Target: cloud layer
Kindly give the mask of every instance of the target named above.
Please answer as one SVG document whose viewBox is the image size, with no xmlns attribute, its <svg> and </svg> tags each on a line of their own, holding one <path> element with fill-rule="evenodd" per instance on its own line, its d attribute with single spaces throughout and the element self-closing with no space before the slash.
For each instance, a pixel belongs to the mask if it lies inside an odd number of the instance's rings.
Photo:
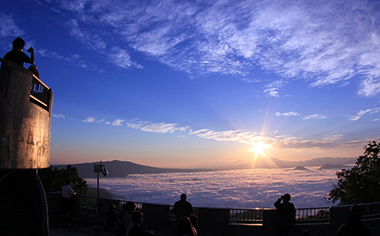
<svg viewBox="0 0 380 236">
<path fill-rule="evenodd" d="M 322 207 L 332 205 L 324 201 L 336 180 L 335 174 L 336 170 L 326 170 L 320 171 L 313 168 L 309 171 L 296 171 L 288 169 L 262 169 L 227 171 L 184 173 L 148 174 L 140 175 L 129 175 L 125 178 L 103 178 L 101 181 L 101 187 L 114 194 L 117 198 L 139 202 L 165 204 L 173 205 L 175 201 L 178 201 L 181 193 L 186 193 L 190 202 L 196 207 L 231 208 L 273 208 L 273 204 L 282 194 L 289 193 L 292 197 L 292 201 L 297 208 L 318 207 Z M 96 187 L 96 178 L 91 179 L 87 179 L 89 186 Z"/>
</svg>

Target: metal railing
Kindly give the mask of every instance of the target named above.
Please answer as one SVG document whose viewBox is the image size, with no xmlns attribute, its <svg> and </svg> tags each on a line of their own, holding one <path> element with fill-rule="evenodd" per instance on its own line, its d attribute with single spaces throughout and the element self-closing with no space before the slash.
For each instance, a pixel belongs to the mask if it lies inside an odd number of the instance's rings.
<svg viewBox="0 0 380 236">
<path fill-rule="evenodd" d="M 296 223 L 316 223 L 329 222 L 330 214 L 330 208 L 328 207 L 320 207 L 318 208 L 302 208 L 296 209 Z"/>
<path fill-rule="evenodd" d="M 262 224 L 263 222 L 263 215 L 264 209 L 260 208 L 256 208 L 254 209 L 230 209 L 230 223 L 235 224 Z"/>
<path fill-rule="evenodd" d="M 380 217 L 380 202 L 375 202 L 377 203 L 370 203 L 360 204 L 363 217 L 363 218 L 367 219 L 368 218 L 375 218 Z"/>
<path fill-rule="evenodd" d="M 39 105 L 47 110 L 49 109 L 49 104 L 51 92 L 51 89 L 45 84 L 37 77 L 33 74 L 32 76 L 33 76 L 31 92 L 30 96 L 31 100 L 32 101 Z"/>
<path fill-rule="evenodd" d="M 255 208 L 251 209 L 229 209 L 229 224 L 240 224 L 263 225 L 264 221 L 264 212 L 268 210 L 274 210 L 272 209 Z M 317 208 L 302 208 L 296 209 L 295 219 L 297 224 L 327 223 L 330 222 L 330 207 L 321 207 Z M 97 198 L 94 196 L 78 195 L 78 210 L 83 214 L 96 215 L 97 210 Z M 380 202 L 376 202 L 376 203 L 360 204 L 364 219 L 373 219 L 380 218 Z M 60 192 L 46 193 L 48 199 L 49 207 L 54 207 L 60 199 Z M 175 221 L 175 216 L 171 212 L 173 206 L 169 205 L 170 220 Z M 136 202 L 137 208 L 138 210 L 142 210 L 145 203 Z M 120 206 L 126 203 L 126 200 L 119 200 Z M 198 208 L 194 206 L 194 214 L 198 215 Z"/>
</svg>

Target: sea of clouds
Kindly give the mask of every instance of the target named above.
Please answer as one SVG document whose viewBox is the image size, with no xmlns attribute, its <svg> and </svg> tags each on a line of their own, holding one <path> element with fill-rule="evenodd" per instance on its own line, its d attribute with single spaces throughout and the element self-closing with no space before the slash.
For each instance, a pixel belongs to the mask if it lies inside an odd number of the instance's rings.
<svg viewBox="0 0 380 236">
<path fill-rule="evenodd" d="M 337 179 L 335 174 L 337 170 L 318 170 L 314 167 L 307 170 L 279 169 L 257 169 L 202 172 L 178 173 L 148 174 L 137 174 L 129 175 L 125 178 L 116 178 L 100 177 L 100 187 L 112 193 L 114 196 L 123 200 L 128 200 L 145 203 L 172 204 L 179 199 L 181 193 L 186 193 L 190 202 L 195 207 L 230 208 L 273 208 L 273 204 L 282 194 L 289 193 L 292 197 L 292 201 L 297 208 L 320 207 L 335 205 L 325 200 Z M 96 178 L 85 179 L 90 187 L 96 187 L 97 182 Z"/>
</svg>

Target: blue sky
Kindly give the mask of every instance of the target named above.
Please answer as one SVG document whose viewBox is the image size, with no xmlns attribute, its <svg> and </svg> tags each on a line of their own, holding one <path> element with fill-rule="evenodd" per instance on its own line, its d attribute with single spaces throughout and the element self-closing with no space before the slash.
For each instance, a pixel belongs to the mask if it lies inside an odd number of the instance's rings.
<svg viewBox="0 0 380 236">
<path fill-rule="evenodd" d="M 363 148 L 370 140 L 380 140 L 380 33 L 379 28 L 380 6 L 377 1 L 338 0 L 334 1 L 226 1 L 172 1 L 38 0 L 14 0 L 1 2 L 0 19 L 0 48 L 3 55 L 10 50 L 13 39 L 19 36 L 26 41 L 25 51 L 30 45 L 35 49 L 36 61 L 42 80 L 53 89 L 54 97 L 51 145 L 51 164 L 61 164 L 113 160 L 127 160 L 142 164 L 165 167 L 214 167 L 251 162 L 256 154 L 249 151 L 258 142 L 265 144 L 264 156 L 288 160 L 303 160 L 318 157 L 356 157 L 363 153 Z"/>
</svg>

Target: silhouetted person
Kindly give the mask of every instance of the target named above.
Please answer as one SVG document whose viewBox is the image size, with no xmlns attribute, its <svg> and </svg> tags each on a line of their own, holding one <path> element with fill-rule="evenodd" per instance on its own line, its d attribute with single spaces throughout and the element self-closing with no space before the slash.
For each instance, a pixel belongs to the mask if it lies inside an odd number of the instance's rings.
<svg viewBox="0 0 380 236">
<path fill-rule="evenodd" d="M 136 207 L 136 203 L 132 201 L 128 201 L 127 203 L 122 205 L 123 210 L 121 215 L 121 219 L 119 219 L 120 224 L 121 232 L 124 233 L 126 232 L 129 225 L 132 221 L 132 220 L 131 216 L 134 211 L 135 213 Z"/>
<path fill-rule="evenodd" d="M 127 236 L 150 236 L 154 234 L 149 232 L 148 232 L 142 229 L 141 225 L 143 221 L 143 215 L 141 212 L 135 211 L 137 212 L 133 212 L 131 216 L 132 220 L 132 221 L 129 225 L 127 231 Z"/>
<path fill-rule="evenodd" d="M 288 194 L 284 194 L 286 195 L 281 196 L 274 204 L 279 214 L 278 225 L 278 236 L 282 235 L 287 236 L 289 232 L 291 227 L 294 225 L 295 221 L 295 209 L 294 204 L 290 202 L 291 196 Z"/>
<path fill-rule="evenodd" d="M 358 236 L 356 235 L 365 236 L 369 236 L 372 234 L 371 233 L 367 226 L 364 225 L 360 220 L 362 216 L 361 211 L 361 207 L 357 205 L 355 205 L 350 208 L 349 219 L 346 223 L 341 226 L 340 227 L 335 235 L 338 236 Z"/>
<path fill-rule="evenodd" d="M 113 204 L 111 204 L 108 212 L 107 213 L 105 223 L 105 230 L 108 231 L 114 231 L 117 229 L 118 225 L 118 212 L 116 206 Z"/>
<path fill-rule="evenodd" d="M 196 223 L 197 225 L 198 220 L 197 216 L 195 214 L 191 214 L 189 218 L 192 224 L 194 233 L 197 235 L 198 235 L 196 228 Z"/>
<path fill-rule="evenodd" d="M 32 71 L 32 72 L 35 76 L 39 78 L 40 77 L 39 72 L 36 65 L 32 64 L 33 65 L 30 65 L 28 69 L 31 71 Z"/>
<path fill-rule="evenodd" d="M 72 201 L 72 196 L 76 194 L 76 192 L 71 188 L 72 181 L 68 180 L 67 180 L 65 185 L 62 188 L 62 192 L 63 208 L 64 214 L 67 214 L 68 212 L 72 207 L 73 202 Z"/>
<path fill-rule="evenodd" d="M 8 52 L 4 55 L 4 59 L 9 60 L 13 62 L 22 66 L 24 62 L 31 64 L 34 64 L 34 50 L 31 46 L 27 51 L 31 53 L 31 57 L 29 58 L 23 51 L 24 45 L 25 47 L 25 41 L 21 38 L 19 37 L 15 39 L 12 44 L 12 50 Z"/>
<path fill-rule="evenodd" d="M 197 233 L 196 233 L 189 217 L 182 217 L 179 221 L 177 236 L 197 236 Z"/>
<path fill-rule="evenodd" d="M 172 211 L 175 215 L 176 216 L 176 220 L 178 221 L 183 217 L 189 217 L 192 212 L 193 212 L 193 208 L 191 204 L 187 200 L 186 202 L 187 197 L 186 194 L 181 194 L 180 200 L 176 202 L 175 203 Z"/>
<path fill-rule="evenodd" d="M 309 229 L 307 229 L 303 231 L 301 235 L 302 236 L 311 236 L 309 231 L 307 230 Z"/>
</svg>

